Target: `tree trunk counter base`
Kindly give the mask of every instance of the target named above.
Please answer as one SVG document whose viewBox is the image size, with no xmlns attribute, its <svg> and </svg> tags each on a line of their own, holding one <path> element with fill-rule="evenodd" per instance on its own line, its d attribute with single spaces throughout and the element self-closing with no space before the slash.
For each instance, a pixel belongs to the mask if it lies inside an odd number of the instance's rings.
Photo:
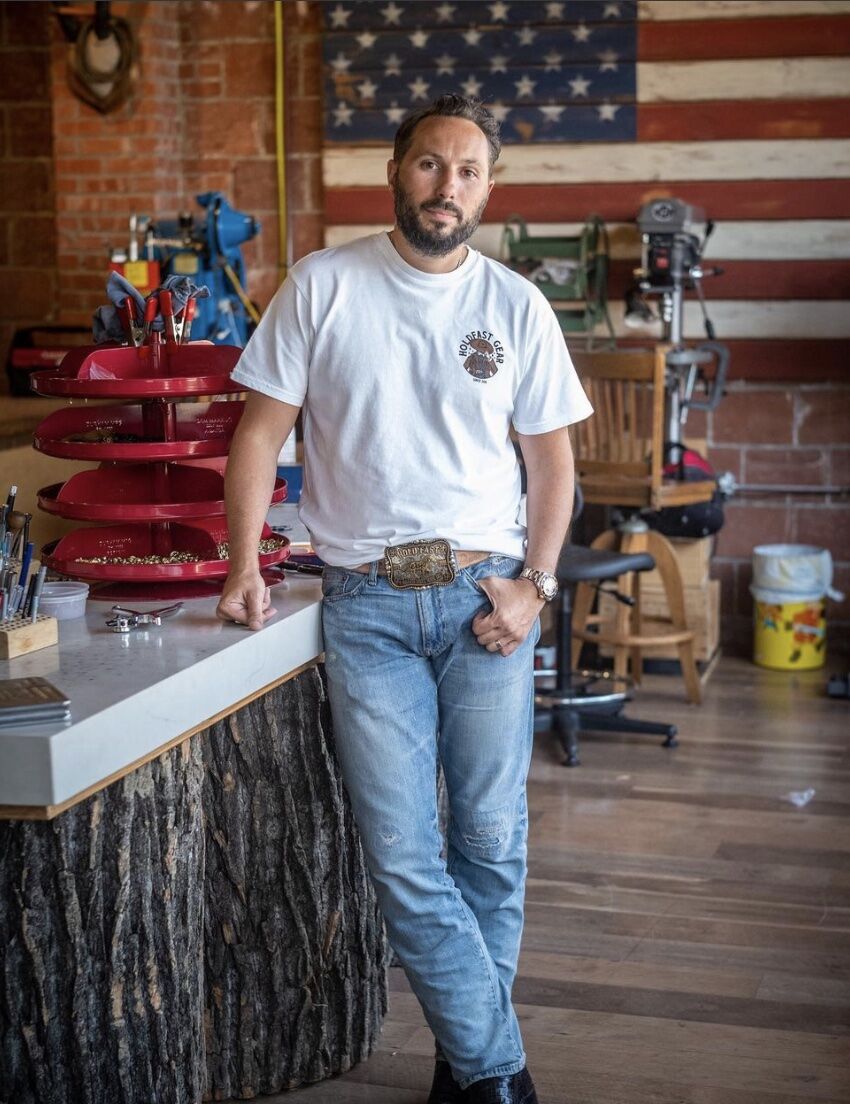
<svg viewBox="0 0 850 1104">
<path fill-rule="evenodd" d="M 0 821 L 0 939 L 4 957 L 0 988 L 0 1103 L 9 1104 L 188 1104 L 273 1093 L 341 1073 L 367 1057 L 375 1046 L 387 1006 L 387 951 L 382 922 L 335 760 L 328 708 L 320 673 L 311 668 L 48 822 Z"/>
</svg>

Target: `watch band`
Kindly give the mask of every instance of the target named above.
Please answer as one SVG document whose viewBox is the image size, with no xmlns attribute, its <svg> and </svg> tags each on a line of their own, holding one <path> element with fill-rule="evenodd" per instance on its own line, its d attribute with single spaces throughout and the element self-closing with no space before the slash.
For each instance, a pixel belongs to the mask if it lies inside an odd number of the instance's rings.
<svg viewBox="0 0 850 1104">
<path fill-rule="evenodd" d="M 519 578 L 526 578 L 534 584 L 541 599 L 547 602 L 553 601 L 559 590 L 559 586 L 557 578 L 554 574 L 526 566 L 520 573 Z"/>
</svg>

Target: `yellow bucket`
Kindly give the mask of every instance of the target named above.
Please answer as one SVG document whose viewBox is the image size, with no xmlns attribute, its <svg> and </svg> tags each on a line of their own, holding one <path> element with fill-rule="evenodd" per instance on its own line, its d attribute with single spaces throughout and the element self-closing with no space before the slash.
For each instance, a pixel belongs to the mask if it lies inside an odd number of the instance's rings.
<svg viewBox="0 0 850 1104">
<path fill-rule="evenodd" d="M 788 601 L 789 595 L 753 587 L 754 607 L 754 662 L 763 667 L 781 670 L 809 670 L 823 667 L 826 655 L 826 627 L 825 596 L 792 596 L 796 600 Z"/>
</svg>

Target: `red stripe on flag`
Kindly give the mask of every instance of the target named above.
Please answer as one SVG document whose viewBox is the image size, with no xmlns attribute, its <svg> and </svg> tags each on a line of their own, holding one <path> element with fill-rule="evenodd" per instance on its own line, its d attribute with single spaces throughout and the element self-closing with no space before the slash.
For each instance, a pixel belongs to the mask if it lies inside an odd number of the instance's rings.
<svg viewBox="0 0 850 1104">
<path fill-rule="evenodd" d="M 789 261 L 752 261 L 712 259 L 704 264 L 705 268 L 719 267 L 723 269 L 723 275 L 707 277 L 703 283 L 707 299 L 734 300 L 850 300 L 850 265 L 843 261 L 825 260 Z M 626 289 L 633 285 L 635 261 L 616 260 L 611 263 L 608 286 L 609 300 L 623 299 Z"/>
<path fill-rule="evenodd" d="M 638 104 L 638 141 L 709 141 L 713 140 L 833 138 L 850 136 L 850 98 L 816 100 L 740 101 L 715 101 Z"/>
<path fill-rule="evenodd" d="M 830 180 L 717 181 L 649 182 L 560 185 L 496 185 L 485 212 L 485 222 L 502 222 L 511 215 L 520 214 L 529 222 L 579 222 L 593 212 L 610 221 L 633 221 L 642 204 L 657 196 L 675 196 L 703 209 L 715 220 L 772 220 L 806 218 L 828 219 L 850 217 L 850 189 L 846 180 Z M 386 187 L 331 188 L 325 191 L 325 220 L 328 225 L 393 224 L 392 199 Z"/>
<path fill-rule="evenodd" d="M 811 383 L 838 380 L 847 381 L 850 362 L 850 339 L 823 340 L 802 340 L 772 339 L 756 340 L 734 339 L 723 341 L 730 349 L 730 380 L 742 379 L 774 381 L 798 381 Z M 646 339 L 618 339 L 618 348 L 647 347 Z M 583 338 L 570 338 L 569 345 L 578 350 L 584 347 Z"/>
<path fill-rule="evenodd" d="M 787 18 L 721 19 L 704 22 L 692 21 L 639 21 L 638 26 L 638 56 L 641 61 L 753 58 L 762 57 L 842 56 L 850 52 L 850 15 L 821 16 L 815 15 Z M 765 15 L 769 17 L 771 4 L 765 6 Z"/>
</svg>

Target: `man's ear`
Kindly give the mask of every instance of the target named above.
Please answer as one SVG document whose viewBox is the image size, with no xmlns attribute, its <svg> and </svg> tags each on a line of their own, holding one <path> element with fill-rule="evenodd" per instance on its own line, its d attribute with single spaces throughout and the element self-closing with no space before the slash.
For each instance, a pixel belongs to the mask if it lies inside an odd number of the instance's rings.
<svg viewBox="0 0 850 1104">
<path fill-rule="evenodd" d="M 392 189 L 398 172 L 398 166 L 394 159 L 390 159 L 387 163 L 387 180 L 389 188 Z"/>
</svg>

